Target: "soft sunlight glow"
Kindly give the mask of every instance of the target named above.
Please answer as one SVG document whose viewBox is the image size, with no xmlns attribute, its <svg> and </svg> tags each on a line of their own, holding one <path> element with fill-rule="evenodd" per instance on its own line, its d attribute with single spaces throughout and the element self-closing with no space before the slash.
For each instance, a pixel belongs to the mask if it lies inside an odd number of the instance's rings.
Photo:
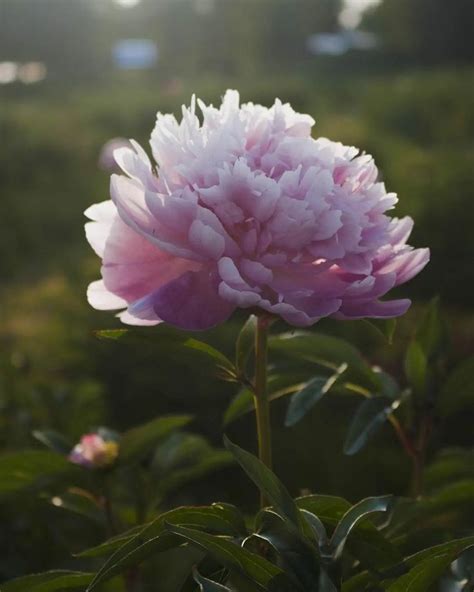
<svg viewBox="0 0 474 592">
<path fill-rule="evenodd" d="M 352 29 L 356 27 L 361 23 L 363 12 L 368 8 L 379 4 L 381 0 L 345 0 L 343 9 L 339 15 L 339 22 L 343 27 Z"/>
<path fill-rule="evenodd" d="M 115 0 L 115 3 L 122 7 L 127 8 L 132 8 L 136 6 L 140 3 L 141 0 Z"/>
</svg>

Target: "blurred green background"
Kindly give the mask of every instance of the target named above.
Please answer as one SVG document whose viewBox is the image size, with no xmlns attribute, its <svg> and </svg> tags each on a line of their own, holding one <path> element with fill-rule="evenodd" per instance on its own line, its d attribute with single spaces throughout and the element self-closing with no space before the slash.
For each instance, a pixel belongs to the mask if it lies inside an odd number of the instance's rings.
<svg viewBox="0 0 474 592">
<path fill-rule="evenodd" d="M 83 211 L 91 204 L 108 198 L 108 172 L 100 169 L 98 159 L 103 144 L 113 137 L 134 138 L 146 145 L 157 111 L 177 113 L 193 93 L 216 104 L 227 87 L 239 89 L 243 99 L 270 105 L 276 96 L 317 119 L 314 133 L 357 146 L 374 155 L 388 189 L 399 193 L 398 215 L 410 214 L 417 220 L 411 243 L 432 248 L 432 261 L 425 271 L 401 292 L 414 298 L 416 305 L 399 326 L 394 345 L 382 348 L 378 339 L 359 324 L 325 322 L 315 329 L 348 337 L 363 347 L 369 361 L 380 362 L 400 375 L 400 353 L 413 331 L 413 322 L 426 300 L 439 293 L 453 340 L 448 364 L 452 365 L 474 351 L 472 306 L 474 238 L 473 176 L 474 164 L 474 6 L 471 0 L 387 0 L 381 1 L 325 0 L 0 0 L 0 446 L 3 451 L 34 446 L 31 430 L 50 426 L 76 438 L 98 424 L 123 429 L 166 412 L 195 414 L 194 429 L 206 434 L 215 444 L 221 443 L 222 413 L 236 389 L 195 371 L 183 373 L 179 359 L 157 358 L 148 352 L 100 342 L 93 337 L 93 329 L 119 326 L 112 315 L 91 310 L 84 297 L 88 282 L 98 278 L 100 264 L 85 241 Z M 378 445 L 353 458 L 342 457 L 342 440 L 354 403 L 328 398 L 295 429 L 282 429 L 283 408 L 275 407 L 275 467 L 294 493 L 305 488 L 355 499 L 370 494 L 405 491 L 410 472 L 390 433 L 378 437 Z M 184 492 L 169 503 L 234 499 L 230 486 L 242 479 L 236 470 L 228 469 Z M 156 44 L 158 59 L 147 68 L 125 68 L 113 51 L 120 39 L 147 39 Z M 465 411 L 438 426 L 437 439 L 444 445 L 472 445 L 473 414 Z M 49 567 L 49 559 L 41 555 L 12 565 L 11 541 L 1 541 L 7 575 Z M 237 316 L 230 324 L 201 337 L 230 353 L 243 316 Z M 248 448 L 254 448 L 251 416 L 233 425 L 230 434 Z M 239 500 L 251 505 L 255 494 L 250 484 L 239 489 Z"/>
</svg>

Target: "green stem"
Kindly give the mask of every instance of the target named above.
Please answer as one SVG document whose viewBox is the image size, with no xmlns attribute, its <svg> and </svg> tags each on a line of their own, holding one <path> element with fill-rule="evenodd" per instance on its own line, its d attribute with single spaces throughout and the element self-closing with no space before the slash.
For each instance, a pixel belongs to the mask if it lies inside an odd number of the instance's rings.
<svg viewBox="0 0 474 592">
<path fill-rule="evenodd" d="M 272 458 L 271 435 L 270 414 L 269 403 L 267 393 L 267 359 L 268 337 L 268 329 L 271 322 L 271 318 L 262 315 L 258 317 L 255 340 L 255 402 L 259 456 L 260 460 L 269 468 L 272 469 Z M 267 501 L 263 495 L 261 497 L 261 506 L 264 507 Z"/>
</svg>

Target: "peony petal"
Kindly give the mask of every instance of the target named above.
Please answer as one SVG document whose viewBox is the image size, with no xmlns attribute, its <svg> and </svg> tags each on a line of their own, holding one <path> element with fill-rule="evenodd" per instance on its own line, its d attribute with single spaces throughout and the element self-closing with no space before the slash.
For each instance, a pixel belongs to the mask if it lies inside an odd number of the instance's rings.
<svg viewBox="0 0 474 592">
<path fill-rule="evenodd" d="M 88 285 L 87 298 L 90 305 L 97 310 L 112 310 L 127 307 L 127 302 L 123 299 L 109 291 L 105 286 L 103 280 L 97 280 Z"/>
<path fill-rule="evenodd" d="M 171 282 L 163 286 L 153 294 L 152 299 L 154 312 L 162 320 L 185 330 L 199 331 L 208 329 L 227 320 L 235 309 L 234 305 L 222 299 L 218 292 L 218 278 L 215 272 L 205 269 L 199 272 L 187 272 Z"/>
</svg>

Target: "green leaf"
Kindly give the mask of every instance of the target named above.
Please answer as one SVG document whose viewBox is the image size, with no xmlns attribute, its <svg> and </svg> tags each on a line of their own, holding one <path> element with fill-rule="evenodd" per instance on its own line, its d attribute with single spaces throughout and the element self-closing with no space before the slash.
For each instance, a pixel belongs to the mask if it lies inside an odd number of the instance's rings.
<svg viewBox="0 0 474 592">
<path fill-rule="evenodd" d="M 392 344 L 397 324 L 397 319 L 363 319 L 363 322 L 368 325 L 386 342 L 391 345 Z"/>
<path fill-rule="evenodd" d="M 372 370 L 377 376 L 380 382 L 380 394 L 385 395 L 393 399 L 398 398 L 401 392 L 400 386 L 394 377 L 377 366 L 373 366 Z"/>
<path fill-rule="evenodd" d="M 247 474 L 265 496 L 273 505 L 277 511 L 299 529 L 300 525 L 299 513 L 295 503 L 287 490 L 273 472 L 263 463 L 258 458 L 231 442 L 224 434 L 224 441 L 226 448 L 230 451 Z"/>
<path fill-rule="evenodd" d="M 441 415 L 448 416 L 472 405 L 474 401 L 474 356 L 471 356 L 459 364 L 448 377 L 440 391 L 437 406 Z"/>
<path fill-rule="evenodd" d="M 193 529 L 167 524 L 167 529 L 174 534 L 180 536 L 204 549 L 220 564 L 229 569 L 247 577 L 251 582 L 261 586 L 266 590 L 274 589 L 280 581 L 283 586 L 287 580 L 283 571 L 278 567 L 261 557 L 241 547 L 227 539 L 206 533 Z M 291 588 L 288 586 L 284 587 L 278 587 L 278 591 L 285 589 L 289 592 Z"/>
<path fill-rule="evenodd" d="M 435 297 L 430 302 L 416 330 L 415 338 L 422 349 L 427 361 L 436 356 L 446 346 L 447 340 L 447 329 L 441 317 L 440 308 L 439 297 Z"/>
<path fill-rule="evenodd" d="M 23 576 L 2 584 L 2 592 L 62 592 L 65 590 L 83 590 L 93 578 L 93 574 L 81 572 L 61 570 L 55 570 L 42 573 Z"/>
<path fill-rule="evenodd" d="M 34 451 L 28 450 L 20 452 L 10 453 L 0 456 L 0 496 L 12 495 L 21 490 L 32 487 L 40 487 L 68 476 L 81 474 L 82 470 L 68 461 L 64 456 L 48 451 Z"/>
<path fill-rule="evenodd" d="M 287 373 L 280 375 L 273 374 L 268 377 L 268 399 L 271 402 L 285 396 L 291 395 L 301 389 L 304 385 L 306 378 L 306 373 L 304 374 Z M 249 389 L 245 388 L 238 393 L 232 400 L 227 409 L 224 416 L 223 422 L 225 426 L 247 413 L 255 411 L 254 397 L 253 392 Z"/>
<path fill-rule="evenodd" d="M 192 420 L 191 416 L 183 415 L 160 417 L 150 422 L 132 429 L 123 434 L 120 445 L 119 460 L 122 464 L 132 463 L 140 461 L 150 453 L 157 444 L 175 430 L 180 428 L 187 424 Z"/>
<path fill-rule="evenodd" d="M 285 425 L 289 427 L 293 426 L 301 420 L 307 413 L 323 396 L 329 392 L 332 387 L 347 368 L 347 364 L 343 363 L 331 377 L 323 377 L 319 376 L 312 379 L 299 391 L 292 396 L 287 412 L 285 421 Z"/>
<path fill-rule="evenodd" d="M 371 389 L 380 387 L 376 376 L 356 348 L 344 340 L 319 333 L 296 331 L 269 337 L 269 345 L 272 350 L 328 367 L 335 370 L 343 363 L 347 363 L 347 380 L 353 381 Z"/>
<path fill-rule="evenodd" d="M 125 571 L 129 568 L 138 564 L 153 554 L 178 546 L 181 541 L 170 533 L 165 524 L 177 524 L 232 536 L 241 536 L 246 534 L 245 525 L 242 517 L 235 507 L 225 504 L 214 504 L 211 506 L 178 508 L 165 513 L 127 538 L 120 547 L 116 548 L 117 539 L 112 539 L 111 544 L 115 550 L 103 565 L 89 586 L 88 591 L 92 591 L 103 582 Z M 97 548 L 80 553 L 81 557 L 98 555 Z M 100 546 L 100 554 L 107 550 L 107 543 Z"/>
<path fill-rule="evenodd" d="M 254 346 L 257 323 L 257 318 L 255 315 L 251 315 L 244 325 L 238 336 L 236 344 L 236 358 L 235 365 L 239 376 L 245 375 L 246 367 L 248 359 L 253 350 Z"/>
<path fill-rule="evenodd" d="M 195 359 L 200 360 L 207 361 L 232 374 L 235 374 L 235 368 L 231 361 L 223 354 L 215 348 L 208 344 L 188 336 L 185 332 L 177 330 L 169 326 L 160 326 L 152 332 L 138 329 L 131 330 L 127 329 L 101 330 L 94 333 L 100 340 L 109 340 L 131 345 L 137 347 L 148 347 L 171 357 L 179 356 L 180 362 L 185 363 L 189 361 L 185 354 L 190 353 L 195 355 Z"/>
<path fill-rule="evenodd" d="M 196 582 L 199 586 L 200 592 L 231 592 L 231 589 L 206 578 L 200 575 L 195 567 L 193 570 L 193 577 Z"/>
<path fill-rule="evenodd" d="M 347 547 L 352 555 L 356 557 L 366 567 L 377 570 L 382 569 L 400 562 L 403 558 L 397 548 L 384 537 L 370 521 L 366 520 L 355 525 L 351 532 L 347 542 Z M 310 512 L 315 515 L 321 520 L 328 530 L 334 530 L 344 515 L 351 509 L 351 504 L 346 500 L 340 497 L 324 495 L 312 495 L 301 497 L 296 499 L 297 506 Z"/>
<path fill-rule="evenodd" d="M 453 563 L 451 566 L 451 570 L 455 577 L 459 580 L 469 580 L 470 584 L 474 584 L 474 546 L 471 546 L 464 551 Z"/>
<path fill-rule="evenodd" d="M 322 521 L 316 515 L 309 511 L 304 509 L 300 509 L 301 513 L 312 532 L 319 546 L 325 546 L 328 542 L 328 538 L 326 530 L 324 525 Z"/>
<path fill-rule="evenodd" d="M 103 510 L 95 499 L 91 496 L 80 493 L 81 490 L 75 490 L 56 495 L 52 498 L 48 497 L 48 503 L 50 503 L 61 510 L 73 513 L 86 518 L 92 521 L 100 524 L 104 524 L 104 514 Z"/>
<path fill-rule="evenodd" d="M 246 388 L 238 392 L 238 393 L 232 400 L 225 412 L 223 420 L 224 427 L 228 425 L 237 419 L 237 418 L 254 409 L 254 396 L 251 390 Z"/>
<path fill-rule="evenodd" d="M 257 533 L 253 536 L 270 544 L 279 556 L 279 563 L 287 574 L 291 574 L 296 583 L 300 584 L 299 588 L 306 592 L 319 592 L 316 584 L 320 574 L 319 559 L 316 552 L 316 548 L 304 537 L 298 534 L 294 528 L 289 528 L 283 518 L 273 511 L 263 510 L 257 515 L 256 524 Z"/>
<path fill-rule="evenodd" d="M 452 562 L 467 548 L 474 543 L 474 537 L 469 537 L 466 541 L 471 540 L 470 544 L 462 540 L 454 541 L 428 549 L 416 554 L 407 560 L 407 564 L 410 568 L 409 572 L 403 575 L 386 588 L 387 592 L 429 592 L 447 570 Z"/>
<path fill-rule="evenodd" d="M 474 479 L 474 450 L 458 448 L 452 448 L 441 451 L 430 465 L 426 467 L 424 474 L 424 481 L 425 489 L 432 491 L 460 480 L 470 478 Z"/>
<path fill-rule="evenodd" d="M 175 491 L 185 484 L 203 477 L 210 473 L 235 463 L 233 456 L 228 452 L 224 450 L 215 450 L 211 449 L 202 459 L 189 466 L 181 468 L 176 468 L 167 475 L 158 480 L 156 491 L 158 496 L 162 497 L 169 494 L 173 491 Z"/>
<path fill-rule="evenodd" d="M 420 344 L 414 340 L 410 344 L 407 350 L 405 360 L 405 373 L 409 383 L 417 394 L 423 394 L 425 390 L 427 374 L 427 358 Z"/>
<path fill-rule="evenodd" d="M 388 396 L 379 395 L 366 399 L 362 401 L 353 418 L 344 444 L 344 453 L 348 455 L 353 455 L 360 451 L 366 444 L 370 437 L 372 437 L 385 422 L 390 414 L 398 407 L 400 401 L 394 401 Z"/>
<path fill-rule="evenodd" d="M 33 433 L 34 438 L 55 452 L 60 453 L 58 454 L 68 455 L 71 451 L 74 445 L 66 439 L 63 435 L 56 431 L 52 430 L 34 430 Z"/>
<path fill-rule="evenodd" d="M 334 558 L 338 559 L 342 554 L 343 549 L 349 535 L 352 530 L 361 519 L 372 513 L 388 511 L 393 501 L 393 496 L 383 496 L 381 497 L 370 497 L 361 501 L 350 508 L 343 517 L 337 526 L 330 541 L 330 545 Z"/>
</svg>

